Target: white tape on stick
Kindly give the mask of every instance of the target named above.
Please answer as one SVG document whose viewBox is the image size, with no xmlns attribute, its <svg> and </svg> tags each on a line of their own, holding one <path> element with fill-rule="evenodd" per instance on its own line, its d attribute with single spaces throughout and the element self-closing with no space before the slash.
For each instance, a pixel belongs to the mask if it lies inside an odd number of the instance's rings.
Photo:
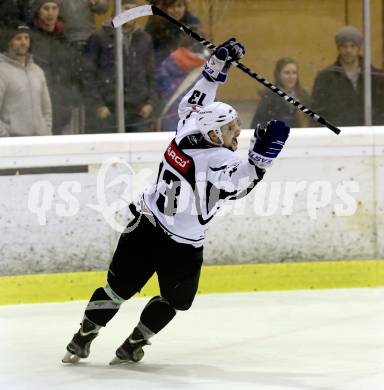
<svg viewBox="0 0 384 390">
<path fill-rule="evenodd" d="M 121 13 L 122 14 L 117 15 L 113 18 L 112 23 L 113 27 L 117 28 L 128 22 L 136 19 L 142 17 L 146 16 L 153 15 L 152 6 L 153 5 L 144 5 L 126 11 Z"/>
</svg>

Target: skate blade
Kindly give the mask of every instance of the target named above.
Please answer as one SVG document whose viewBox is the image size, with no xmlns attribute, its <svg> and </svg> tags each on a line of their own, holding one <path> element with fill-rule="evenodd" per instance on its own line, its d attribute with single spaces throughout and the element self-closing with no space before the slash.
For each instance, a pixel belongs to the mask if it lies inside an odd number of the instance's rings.
<svg viewBox="0 0 384 390">
<path fill-rule="evenodd" d="M 128 363 L 132 362 L 132 360 L 125 360 L 121 359 L 116 356 L 109 362 L 109 365 L 116 365 Z"/>
<path fill-rule="evenodd" d="M 68 351 L 65 355 L 62 360 L 63 363 L 68 363 L 75 364 L 79 362 L 81 358 L 76 355 L 75 355 Z"/>
<path fill-rule="evenodd" d="M 110 361 L 109 365 L 113 365 L 128 364 L 133 364 L 138 363 L 141 359 L 141 358 L 137 360 L 131 359 L 121 359 L 116 356 Z"/>
</svg>

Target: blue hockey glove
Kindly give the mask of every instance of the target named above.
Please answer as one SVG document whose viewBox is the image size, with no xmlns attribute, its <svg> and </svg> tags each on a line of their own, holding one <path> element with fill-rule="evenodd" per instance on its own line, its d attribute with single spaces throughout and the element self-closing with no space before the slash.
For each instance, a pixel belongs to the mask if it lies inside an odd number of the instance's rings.
<svg viewBox="0 0 384 390">
<path fill-rule="evenodd" d="M 273 120 L 267 123 L 266 129 L 258 125 L 251 140 L 249 154 L 248 154 L 250 162 L 260 168 L 264 169 L 272 165 L 273 161 L 280 153 L 290 133 L 290 129 L 283 121 Z"/>
<path fill-rule="evenodd" d="M 237 42 L 235 38 L 231 38 L 222 44 L 217 47 L 206 64 L 203 70 L 203 76 L 209 81 L 223 84 L 226 80 L 228 71 L 232 61 L 236 61 L 244 57 L 245 51 L 244 46 L 238 42 Z"/>
</svg>

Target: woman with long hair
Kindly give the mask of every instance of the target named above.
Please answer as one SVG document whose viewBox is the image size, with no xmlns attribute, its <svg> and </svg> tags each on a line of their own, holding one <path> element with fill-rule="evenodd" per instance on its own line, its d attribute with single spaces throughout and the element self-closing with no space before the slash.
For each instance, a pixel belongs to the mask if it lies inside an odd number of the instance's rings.
<svg viewBox="0 0 384 390">
<path fill-rule="evenodd" d="M 261 98 L 250 127 L 254 128 L 258 123 L 265 124 L 271 118 L 275 118 L 283 121 L 292 128 L 303 127 L 308 127 L 308 122 L 304 116 L 300 113 L 298 109 L 270 90 L 264 92 Z M 290 58 L 281 58 L 276 62 L 274 73 L 274 79 L 275 85 L 285 92 L 305 105 L 310 105 L 310 97 L 306 90 L 301 85 L 299 79 L 299 68 L 297 62 Z"/>
</svg>

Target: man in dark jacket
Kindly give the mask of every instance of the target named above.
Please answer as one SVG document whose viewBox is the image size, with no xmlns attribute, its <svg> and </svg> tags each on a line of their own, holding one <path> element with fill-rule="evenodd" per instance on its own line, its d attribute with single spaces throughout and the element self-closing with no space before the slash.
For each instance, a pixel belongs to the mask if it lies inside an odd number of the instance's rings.
<svg viewBox="0 0 384 390">
<path fill-rule="evenodd" d="M 152 116 L 155 100 L 154 69 L 153 62 L 153 47 L 150 35 L 142 30 L 134 21 L 123 25 L 124 87 L 126 132 L 150 131 L 153 122 Z M 114 31 L 107 23 L 101 30 L 91 35 L 84 52 L 83 63 L 83 74 L 84 90 L 90 102 L 90 107 L 88 111 L 86 132 L 91 133 L 98 132 L 116 132 L 115 103 L 116 80 Z M 138 5 L 135 0 L 122 0 L 122 11 L 133 8 Z"/>
<path fill-rule="evenodd" d="M 60 16 L 63 20 L 65 24 L 65 28 L 64 35 L 73 50 L 74 58 L 73 56 L 74 74 L 76 82 L 80 84 L 82 55 L 87 41 L 91 34 L 96 31 L 96 23 L 95 16 L 107 13 L 108 9 L 108 0 L 66 0 L 61 2 L 60 7 Z"/>
<path fill-rule="evenodd" d="M 322 116 L 337 126 L 359 126 L 364 125 L 364 94 L 363 63 L 360 51 L 363 39 L 362 35 L 359 30 L 352 26 L 345 26 L 338 31 L 335 38 L 339 54 L 338 58 L 334 64 L 319 72 L 315 80 L 312 94 L 314 111 L 319 113 Z M 372 67 L 372 117 L 374 125 L 380 125 L 384 124 L 384 73 Z"/>
<path fill-rule="evenodd" d="M 32 26 L 32 39 L 33 41 L 32 52 L 35 62 L 44 70 L 52 100 L 53 120 L 52 130 L 54 135 L 69 134 L 73 133 L 71 122 L 72 122 L 72 109 L 76 104 L 75 99 L 72 62 L 73 54 L 68 43 L 65 39 L 63 34 L 64 30 L 64 24 L 59 18 L 60 4 L 60 0 L 37 0 L 35 4 L 35 15 Z"/>
</svg>

